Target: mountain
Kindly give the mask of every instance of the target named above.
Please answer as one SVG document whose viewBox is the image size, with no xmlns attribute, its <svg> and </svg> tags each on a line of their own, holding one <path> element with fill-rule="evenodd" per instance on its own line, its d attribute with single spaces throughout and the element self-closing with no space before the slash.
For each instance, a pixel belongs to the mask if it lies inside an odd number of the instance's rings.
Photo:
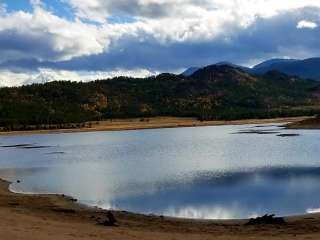
<svg viewBox="0 0 320 240">
<path fill-rule="evenodd" d="M 242 69 L 244 71 L 250 72 L 251 69 L 250 68 L 235 64 L 234 64 L 230 62 L 226 62 L 222 61 L 224 62 L 219 62 L 214 65 L 222 66 L 225 65 L 230 66 L 236 68 Z"/>
<path fill-rule="evenodd" d="M 187 69 L 183 72 L 180 74 L 186 77 L 190 76 L 195 72 L 201 68 L 198 67 L 191 67 Z"/>
<path fill-rule="evenodd" d="M 200 69 L 194 72 L 190 77 L 199 81 L 204 82 L 216 82 L 214 83 L 220 82 L 225 84 L 227 83 L 239 81 L 237 82 L 247 82 L 256 81 L 257 79 L 249 74 L 245 71 L 240 68 L 236 67 L 232 65 L 221 64 L 214 64 Z"/>
<path fill-rule="evenodd" d="M 10 130 L 19 130 L 24 129 L 31 125 L 40 128 L 52 124 L 76 123 L 114 118 L 124 118 L 162 116 L 193 117 L 204 120 L 221 119 L 225 120 L 251 118 L 265 118 L 287 116 L 313 115 L 320 113 L 320 83 L 312 80 L 304 80 L 297 77 L 291 77 L 273 70 L 261 75 L 253 75 L 241 69 L 226 65 L 211 65 L 197 70 L 190 77 L 166 73 L 151 77 L 141 78 L 120 77 L 84 83 L 85 82 L 55 81 L 43 84 L 36 84 L 12 88 L 0 88 L 0 128 Z"/>
<path fill-rule="evenodd" d="M 315 80 L 320 81 L 320 58 L 310 58 L 305 60 L 289 59 L 271 59 L 258 64 L 252 68 L 250 68 L 228 62 L 219 62 L 213 65 L 221 66 L 225 65 L 240 69 L 249 73 L 254 74 L 259 74 L 259 75 L 267 73 L 267 72 L 276 70 L 276 71 L 284 73 L 288 75 L 295 76 L 306 79 L 311 79 Z M 201 68 L 192 67 L 188 69 L 181 74 L 184 76 L 190 76 Z"/>
<path fill-rule="evenodd" d="M 276 70 L 284 73 L 289 75 L 298 76 L 306 79 L 308 78 L 316 80 L 320 80 L 320 58 L 311 58 L 309 59 L 302 60 L 288 59 L 272 59 L 257 65 L 253 67 L 252 72 L 258 74 L 263 74 L 269 71 Z"/>
<path fill-rule="evenodd" d="M 238 68 L 249 72 L 250 70 L 249 68 L 242 66 L 234 64 L 230 62 L 229 62 L 221 61 L 223 62 L 219 62 L 213 65 L 220 66 L 229 66 L 234 68 Z M 197 71 L 201 69 L 201 67 L 191 67 L 187 69 L 183 72 L 180 74 L 186 77 L 189 77 L 190 76 Z"/>
<path fill-rule="evenodd" d="M 294 59 L 270 59 L 258 64 L 251 69 L 256 73 L 265 73 L 272 70 L 276 70 L 271 68 L 273 67 L 271 66 L 284 63 L 288 63 L 298 61 Z"/>
</svg>

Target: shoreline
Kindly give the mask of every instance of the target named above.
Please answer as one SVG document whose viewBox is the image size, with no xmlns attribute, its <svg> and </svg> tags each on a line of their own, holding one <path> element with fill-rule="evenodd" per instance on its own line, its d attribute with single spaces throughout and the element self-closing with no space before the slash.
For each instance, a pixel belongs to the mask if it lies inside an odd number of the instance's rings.
<svg viewBox="0 0 320 240">
<path fill-rule="evenodd" d="M 135 130 L 152 129 L 171 128 L 194 127 L 214 126 L 231 125 L 259 124 L 263 124 L 297 122 L 303 121 L 312 118 L 310 117 L 292 117 L 282 118 L 260 119 L 252 119 L 238 120 L 226 121 L 222 120 L 208 121 L 200 121 L 196 119 L 192 118 L 163 117 L 162 117 L 157 117 L 153 118 L 145 118 L 142 122 L 139 118 L 133 119 L 117 119 L 102 121 L 94 122 L 90 122 L 91 127 L 64 129 L 42 130 L 13 131 L 0 131 L 0 136 L 30 135 L 37 134 L 49 134 L 70 133 L 87 132 L 110 131 L 118 131 Z"/>
<path fill-rule="evenodd" d="M 218 220 L 190 219 L 141 214 L 124 211 L 109 211 L 76 202 L 72 197 L 56 194 L 42 194 L 16 193 L 9 190 L 10 182 L 0 178 L 0 239 L 47 240 L 74 240 L 82 239 L 95 240 L 100 239 L 131 240 L 165 240 L 169 239 L 188 240 L 216 239 L 220 240 L 275 239 L 320 239 L 320 213 L 284 217 L 286 224 L 266 224 L 246 226 L 248 219 Z M 202 125 L 190 126 L 175 125 L 171 127 L 185 127 L 254 124 L 263 124 L 297 122 L 312 119 L 308 117 L 300 117 L 298 118 L 286 118 L 230 121 L 221 121 L 201 122 Z M 135 129 L 122 129 L 123 125 L 128 124 L 128 120 L 120 120 L 110 129 L 101 128 L 101 130 L 87 129 L 70 129 L 78 131 L 67 131 L 71 132 L 137 130 Z M 117 227 L 108 227 L 96 224 L 106 219 L 107 212 L 112 212 L 117 221 Z M 181 123 L 181 119 L 171 118 L 161 118 L 163 124 Z M 139 129 L 161 128 L 159 124 L 159 117 L 155 120 L 148 120 L 152 123 L 147 127 Z M 42 132 L 44 134 L 65 132 L 65 130 Z M 21 134 L 39 134 L 39 131 L 29 131 Z M 11 132 L 6 135 L 18 135 L 22 132 Z M 190 124 L 194 124 L 194 120 L 182 119 Z M 132 121 L 129 127 L 134 127 L 138 120 Z"/>
<path fill-rule="evenodd" d="M 249 239 L 291 239 L 294 237 L 300 237 L 296 239 L 320 239 L 320 214 L 310 214 L 299 216 L 285 217 L 286 224 L 269 224 L 246 226 L 247 220 L 208 220 L 175 218 L 151 215 L 146 215 L 131 213 L 124 211 L 111 211 L 117 220 L 117 227 L 108 227 L 95 224 L 98 219 L 104 220 L 107 212 L 108 211 L 79 204 L 67 196 L 59 195 L 18 194 L 9 191 L 10 182 L 0 179 L 0 239 L 50 240 L 57 239 L 62 240 L 85 239 L 91 240 L 92 239 L 139 239 L 143 240 L 156 239 L 162 240 L 167 239 L 218 239 L 222 240 L 229 239 L 236 239 L 240 240 Z"/>
<path fill-rule="evenodd" d="M 289 124 L 286 125 L 286 128 L 290 129 L 294 129 L 311 130 L 319 130 L 320 128 L 320 118 L 314 117 L 312 118 L 308 118 L 297 122 L 293 122 Z"/>
</svg>

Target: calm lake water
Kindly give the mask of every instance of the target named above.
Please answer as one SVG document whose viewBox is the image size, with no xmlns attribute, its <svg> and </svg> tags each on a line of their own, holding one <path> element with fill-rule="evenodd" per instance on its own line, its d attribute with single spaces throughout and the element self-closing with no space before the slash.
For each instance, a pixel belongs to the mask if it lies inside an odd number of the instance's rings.
<svg viewBox="0 0 320 240">
<path fill-rule="evenodd" d="M 244 125 L 242 126 L 223 126 L 112 132 L 103 132 L 39 135 L 0 137 L 0 177 L 14 182 L 10 187 L 12 191 L 28 193 L 61 193 L 73 196 L 83 203 L 108 208 L 125 210 L 142 213 L 150 213 L 189 218 L 243 218 L 270 213 L 281 215 L 291 215 L 317 211 L 320 207 L 320 131 L 304 130 L 285 130 L 275 125 Z M 301 134 L 298 136 L 280 137 L 278 134 Z M 20 183 L 15 182 L 19 179 Z"/>
</svg>

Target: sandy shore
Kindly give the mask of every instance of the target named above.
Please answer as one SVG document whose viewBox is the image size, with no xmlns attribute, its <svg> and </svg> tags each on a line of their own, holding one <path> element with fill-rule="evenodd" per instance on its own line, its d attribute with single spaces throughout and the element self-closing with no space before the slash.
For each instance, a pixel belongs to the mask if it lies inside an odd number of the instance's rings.
<svg viewBox="0 0 320 240">
<path fill-rule="evenodd" d="M 279 123 L 298 122 L 309 118 L 307 117 L 276 118 L 272 119 L 252 119 L 246 120 L 224 121 L 199 121 L 193 118 L 160 117 L 153 118 L 148 118 L 141 121 L 141 119 L 116 119 L 107 121 L 93 122 L 90 123 L 91 127 L 70 129 L 39 130 L 25 131 L 20 131 L 0 132 L 0 136 L 12 135 L 33 134 L 39 134 L 62 133 L 82 132 L 105 131 L 112 131 L 131 130 L 146 129 L 167 128 L 188 127 L 207 126 L 230 125 L 257 124 Z"/>
<path fill-rule="evenodd" d="M 75 240 L 84 239 L 88 240 L 107 239 L 121 240 L 132 239 L 147 240 L 158 239 L 156 240 L 169 239 L 185 240 L 192 239 L 239 239 L 320 239 L 320 214 L 316 214 L 297 217 L 293 217 L 287 218 L 285 224 L 273 225 L 265 225 L 245 226 L 246 220 L 230 220 L 226 221 L 178 219 L 154 216 L 148 216 L 123 212 L 112 212 L 118 222 L 118 227 L 108 227 L 95 224 L 97 218 L 105 219 L 106 212 L 98 209 L 82 206 L 65 197 L 56 195 L 25 195 L 12 193 L 8 191 L 8 182 L 0 180 L 0 239 L 7 240 Z"/>
</svg>

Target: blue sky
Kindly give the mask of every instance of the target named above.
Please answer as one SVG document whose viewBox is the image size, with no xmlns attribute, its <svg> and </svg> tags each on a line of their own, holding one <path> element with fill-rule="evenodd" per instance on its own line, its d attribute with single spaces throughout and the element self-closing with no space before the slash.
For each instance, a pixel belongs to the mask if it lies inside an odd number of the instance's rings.
<svg viewBox="0 0 320 240">
<path fill-rule="evenodd" d="M 0 85 L 17 85 L 33 82 L 57 79 L 90 80 L 120 75 L 144 76 L 165 71 L 178 72 L 190 66 L 201 66 L 223 61 L 228 61 L 249 66 L 270 58 L 304 58 L 320 56 L 320 49 L 318 45 L 320 34 L 320 0 L 292 0 L 288 1 L 266 0 L 143 0 L 0 0 L 1 5 L 0 18 Z"/>
<path fill-rule="evenodd" d="M 65 4 L 63 4 L 63 1 L 59 0 L 43 0 L 42 3 L 47 9 L 53 12 L 57 15 L 62 17 L 66 17 L 69 18 L 70 16 L 74 17 L 72 10 L 69 5 Z M 8 12 L 23 11 L 32 12 L 33 8 L 32 3 L 30 0 L 2 0 L 1 2 L 5 5 L 8 11 Z"/>
<path fill-rule="evenodd" d="M 11 12 L 16 11 L 22 10 L 25 11 L 31 11 L 32 9 L 32 7 L 29 1 L 30 0 L 18 0 L 14 1 L 10 0 L 6 0 L 1 2 L 3 3 L 7 6 L 7 10 Z"/>
</svg>

